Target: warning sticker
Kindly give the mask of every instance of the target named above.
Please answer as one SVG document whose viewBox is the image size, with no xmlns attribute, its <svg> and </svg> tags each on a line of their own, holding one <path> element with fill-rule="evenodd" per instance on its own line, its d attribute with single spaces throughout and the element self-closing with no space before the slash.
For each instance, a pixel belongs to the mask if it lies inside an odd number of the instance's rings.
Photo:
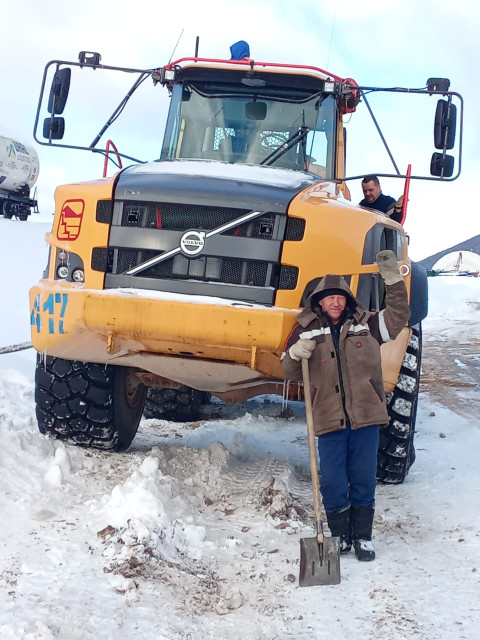
<svg viewBox="0 0 480 640">
<path fill-rule="evenodd" d="M 83 200 L 69 200 L 64 202 L 61 212 L 59 224 L 57 230 L 57 239 L 62 240 L 67 240 L 71 241 L 77 239 L 79 235 L 84 211 L 85 203 Z"/>
</svg>

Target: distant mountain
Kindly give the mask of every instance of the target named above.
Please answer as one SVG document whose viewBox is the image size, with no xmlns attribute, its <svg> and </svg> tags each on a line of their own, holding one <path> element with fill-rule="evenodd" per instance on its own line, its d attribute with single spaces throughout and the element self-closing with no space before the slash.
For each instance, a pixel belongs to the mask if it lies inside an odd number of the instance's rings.
<svg viewBox="0 0 480 640">
<path fill-rule="evenodd" d="M 480 255 L 480 234 L 446 249 L 424 259 L 417 263 L 427 270 L 432 268 L 439 259 L 450 252 L 461 251 L 470 251 Z"/>
</svg>

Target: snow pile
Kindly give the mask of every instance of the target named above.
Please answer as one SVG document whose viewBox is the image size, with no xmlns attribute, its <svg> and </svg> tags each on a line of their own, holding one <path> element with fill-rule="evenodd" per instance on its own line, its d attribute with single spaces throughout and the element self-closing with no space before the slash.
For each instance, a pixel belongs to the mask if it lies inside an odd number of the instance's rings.
<svg viewBox="0 0 480 640">
<path fill-rule="evenodd" d="M 116 558 L 116 562 L 123 562 L 126 550 L 130 547 L 141 545 L 145 548 L 153 548 L 170 563 L 179 562 L 184 557 L 200 561 L 206 549 L 211 548 L 211 544 L 205 542 L 205 528 L 194 524 L 195 517 L 188 503 L 175 490 L 172 477 L 164 474 L 160 468 L 161 461 L 165 465 L 164 453 L 157 447 L 153 447 L 151 455 L 144 459 L 140 466 L 123 484 L 115 486 L 110 495 L 106 497 L 101 512 L 107 523 L 106 528 L 111 527 L 123 538 L 124 550 Z M 110 546 L 109 553 L 113 555 L 114 551 Z"/>
</svg>

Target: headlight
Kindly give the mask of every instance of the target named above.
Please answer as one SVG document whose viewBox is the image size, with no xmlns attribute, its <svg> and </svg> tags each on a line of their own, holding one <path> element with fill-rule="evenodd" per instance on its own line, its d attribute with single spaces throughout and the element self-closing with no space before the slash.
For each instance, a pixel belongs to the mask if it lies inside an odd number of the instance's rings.
<svg viewBox="0 0 480 640">
<path fill-rule="evenodd" d="M 73 271 L 72 275 L 72 279 L 74 282 L 78 282 L 83 283 L 84 281 L 84 274 L 83 270 L 79 269 L 77 269 Z"/>
<path fill-rule="evenodd" d="M 69 274 L 69 270 L 67 266 L 66 265 L 62 265 L 57 268 L 57 274 L 58 278 L 62 279 L 66 279 L 67 278 Z"/>
</svg>

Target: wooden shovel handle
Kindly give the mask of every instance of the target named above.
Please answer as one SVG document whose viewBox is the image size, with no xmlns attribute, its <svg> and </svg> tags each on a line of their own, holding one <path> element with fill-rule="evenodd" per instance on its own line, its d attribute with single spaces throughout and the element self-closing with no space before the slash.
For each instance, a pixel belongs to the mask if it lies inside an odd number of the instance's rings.
<svg viewBox="0 0 480 640">
<path fill-rule="evenodd" d="M 319 480 L 314 430 L 311 394 L 309 370 L 308 363 L 308 359 L 302 358 L 302 370 L 304 390 L 306 418 L 307 426 L 311 476 L 315 517 L 317 525 L 317 534 L 319 543 L 323 543 L 323 533 L 321 513 L 321 501 Z"/>
</svg>

